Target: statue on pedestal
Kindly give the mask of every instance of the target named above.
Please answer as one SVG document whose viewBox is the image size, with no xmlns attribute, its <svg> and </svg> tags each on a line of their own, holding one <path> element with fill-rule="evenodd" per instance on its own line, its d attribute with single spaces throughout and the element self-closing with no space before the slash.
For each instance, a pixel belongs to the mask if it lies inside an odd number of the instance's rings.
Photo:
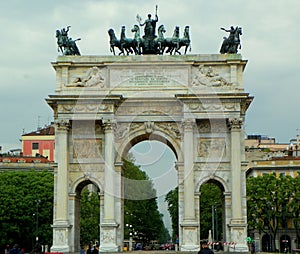
<svg viewBox="0 0 300 254">
<path fill-rule="evenodd" d="M 222 28 L 220 29 L 230 33 L 228 37 L 223 37 L 224 40 L 223 41 L 220 51 L 221 54 L 229 53 L 230 54 L 237 54 L 238 50 L 238 48 L 241 49 L 240 39 L 240 35 L 242 35 L 242 28 L 237 26 L 235 29 L 232 25 L 229 29 Z"/>
<path fill-rule="evenodd" d="M 68 37 L 68 34 L 70 26 L 67 26 L 67 28 L 63 28 L 60 30 L 56 30 L 56 34 L 58 49 L 63 55 L 80 55 L 79 49 L 78 48 L 76 44 L 76 41 L 81 40 L 80 38 L 73 40 L 73 39 Z"/>
<path fill-rule="evenodd" d="M 156 25 L 157 21 L 158 23 L 157 6 L 156 4 L 156 8 L 155 19 L 153 19 L 151 18 L 151 14 L 148 14 L 148 19 L 146 19 L 142 24 L 141 22 L 141 18 L 138 14 L 137 17 L 137 21 L 138 21 L 140 26 L 145 26 L 144 31 L 144 37 L 143 35 L 144 43 L 144 47 L 143 54 L 157 54 L 158 52 L 157 46 L 155 42 L 155 38 L 158 37 L 155 35 Z"/>
<path fill-rule="evenodd" d="M 110 39 L 110 51 L 115 55 L 116 53 L 114 48 L 118 48 L 120 51 L 119 55 L 131 54 L 142 55 L 151 54 L 156 55 L 158 54 L 163 55 L 164 53 L 175 54 L 181 54 L 180 50 L 183 46 L 185 55 L 187 52 L 188 48 L 191 48 L 191 42 L 189 32 L 189 26 L 185 26 L 183 37 L 180 37 L 180 30 L 179 26 L 175 26 L 174 32 L 172 37 L 168 38 L 164 37 L 165 30 L 164 25 L 160 25 L 157 32 L 158 36 L 156 34 L 156 25 L 158 21 L 158 15 L 157 13 L 158 7 L 156 4 L 155 18 L 153 19 L 151 14 L 148 14 L 148 18 L 142 23 L 142 19 L 139 14 L 136 17 L 138 24 L 135 24 L 131 30 L 134 34 L 133 38 L 126 38 L 125 33 L 125 26 L 122 26 L 120 39 L 116 38 L 114 30 L 112 28 L 108 30 L 108 32 Z M 140 27 L 144 27 L 144 34 L 143 37 L 140 33 Z"/>
</svg>

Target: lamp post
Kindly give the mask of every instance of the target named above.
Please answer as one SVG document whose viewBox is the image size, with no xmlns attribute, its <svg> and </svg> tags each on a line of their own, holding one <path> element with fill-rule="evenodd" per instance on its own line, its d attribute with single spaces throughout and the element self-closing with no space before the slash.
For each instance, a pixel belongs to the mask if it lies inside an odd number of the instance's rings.
<svg viewBox="0 0 300 254">
<path fill-rule="evenodd" d="M 36 204 L 36 243 L 37 243 L 39 239 L 38 236 L 39 219 L 39 205 L 41 201 L 42 200 L 37 199 L 39 200 L 35 200 Z"/>
<path fill-rule="evenodd" d="M 271 207 L 271 203 L 269 202 L 266 203 L 268 207 L 268 213 L 267 211 L 268 215 L 268 220 L 269 226 L 268 224 L 269 234 L 269 247 L 268 245 L 269 249 L 269 252 L 272 252 L 272 246 L 271 231 L 271 224 L 270 219 L 271 221 L 270 214 L 270 210 L 274 208 Z"/>
<path fill-rule="evenodd" d="M 212 242 L 214 242 L 215 236 L 214 234 L 215 230 L 215 226 L 214 222 L 215 224 L 214 213 L 214 205 L 212 205 Z M 213 243 L 212 245 L 212 250 L 213 248 Z"/>
<path fill-rule="evenodd" d="M 287 231 L 287 206 L 288 200 L 286 197 L 285 200 L 283 207 L 283 224 L 282 222 L 284 236 L 284 240 L 281 240 L 284 242 L 283 247 L 283 251 L 285 254 L 288 250 L 288 246 Z"/>
<path fill-rule="evenodd" d="M 131 251 L 134 249 L 132 248 L 133 246 L 132 230 L 132 225 L 130 224 L 126 224 L 126 227 L 130 228 L 129 229 L 129 251 Z"/>
<path fill-rule="evenodd" d="M 216 237 L 216 242 L 218 242 L 218 219 L 217 208 L 217 204 L 219 203 L 215 202 L 214 210 L 215 212 L 215 222 L 216 234 L 215 239 Z"/>
</svg>

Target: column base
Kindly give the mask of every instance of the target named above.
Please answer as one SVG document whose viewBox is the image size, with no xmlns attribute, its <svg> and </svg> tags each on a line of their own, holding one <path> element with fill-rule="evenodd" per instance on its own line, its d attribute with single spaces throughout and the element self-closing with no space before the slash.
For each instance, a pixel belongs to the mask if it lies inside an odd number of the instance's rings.
<svg viewBox="0 0 300 254">
<path fill-rule="evenodd" d="M 53 244 L 51 248 L 50 249 L 51 252 L 63 252 L 63 253 L 71 251 L 69 241 L 69 233 L 71 226 L 68 221 L 55 221 L 53 225 L 52 224 L 53 232 Z"/>
<path fill-rule="evenodd" d="M 50 248 L 50 252 L 61 253 L 69 253 L 70 251 L 70 250 L 69 246 L 64 246 L 60 245 L 56 246 L 54 245 Z"/>
<path fill-rule="evenodd" d="M 198 224 L 193 220 L 186 220 L 181 224 L 182 230 L 182 240 L 181 242 L 180 251 L 193 251 L 191 252 L 199 251 L 200 249 L 200 247 L 198 239 Z"/>
<path fill-rule="evenodd" d="M 101 226 L 100 233 L 101 231 L 100 241 L 99 252 L 119 252 L 120 250 L 120 248 L 117 244 L 116 233 L 117 228 L 119 225 L 113 221 L 107 221 L 101 224 Z"/>
<path fill-rule="evenodd" d="M 248 245 L 246 240 L 247 238 L 247 225 L 243 219 L 239 218 L 235 218 L 233 219 L 232 219 L 230 224 L 228 225 L 230 229 L 230 238 L 228 242 L 234 242 L 234 247 L 229 248 L 229 252 L 249 252 L 249 250 Z"/>
<path fill-rule="evenodd" d="M 180 251 L 184 251 L 189 252 L 187 251 L 192 252 L 196 252 L 197 250 L 197 253 L 200 249 L 199 245 L 184 245 L 180 246 Z"/>
<path fill-rule="evenodd" d="M 103 252 L 118 252 L 120 251 L 118 246 L 114 245 L 107 245 L 103 246 L 105 245 L 100 245 L 99 251 L 100 253 Z"/>
<path fill-rule="evenodd" d="M 236 244 L 234 248 L 230 248 L 229 251 L 230 252 L 244 252 L 249 253 L 249 249 L 247 244 Z"/>
</svg>

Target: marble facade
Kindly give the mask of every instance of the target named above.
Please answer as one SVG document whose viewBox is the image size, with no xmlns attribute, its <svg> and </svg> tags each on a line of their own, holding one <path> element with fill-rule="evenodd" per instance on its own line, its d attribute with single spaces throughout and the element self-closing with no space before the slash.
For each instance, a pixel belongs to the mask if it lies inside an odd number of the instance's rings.
<svg viewBox="0 0 300 254">
<path fill-rule="evenodd" d="M 60 56 L 52 64 L 56 72 L 56 83 L 55 92 L 46 99 L 54 112 L 56 131 L 55 143 L 56 151 L 55 188 L 53 230 L 53 244 L 51 252 L 79 252 L 79 209 L 80 205 L 79 192 L 85 184 L 93 183 L 100 191 L 100 252 L 111 252 L 122 251 L 124 226 L 122 200 L 127 194 L 123 192 L 122 159 L 132 146 L 144 140 L 158 140 L 168 145 L 177 157 L 177 164 L 179 195 L 179 251 L 195 251 L 199 249 L 200 230 L 199 207 L 201 196 L 199 191 L 202 184 L 210 180 L 218 182 L 224 188 L 224 218 L 223 227 L 224 241 L 236 243 L 234 251 L 247 252 L 247 225 L 244 146 L 244 131 L 245 113 L 253 98 L 243 88 L 243 72 L 247 62 L 239 54 L 205 55 L 164 56 L 160 55 L 130 56 Z"/>
</svg>

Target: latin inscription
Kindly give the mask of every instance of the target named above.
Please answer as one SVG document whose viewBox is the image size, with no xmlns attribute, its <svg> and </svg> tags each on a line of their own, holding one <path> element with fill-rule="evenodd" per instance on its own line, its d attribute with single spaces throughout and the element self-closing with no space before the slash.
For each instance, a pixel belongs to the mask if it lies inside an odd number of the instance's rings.
<svg viewBox="0 0 300 254">
<path fill-rule="evenodd" d="M 125 86 L 154 86 L 152 87 L 161 86 L 187 86 L 188 82 L 188 68 L 167 69 L 163 69 L 163 65 L 160 69 L 156 68 L 153 69 L 150 65 L 148 69 L 129 70 L 111 69 L 110 72 L 110 87 Z"/>
</svg>

